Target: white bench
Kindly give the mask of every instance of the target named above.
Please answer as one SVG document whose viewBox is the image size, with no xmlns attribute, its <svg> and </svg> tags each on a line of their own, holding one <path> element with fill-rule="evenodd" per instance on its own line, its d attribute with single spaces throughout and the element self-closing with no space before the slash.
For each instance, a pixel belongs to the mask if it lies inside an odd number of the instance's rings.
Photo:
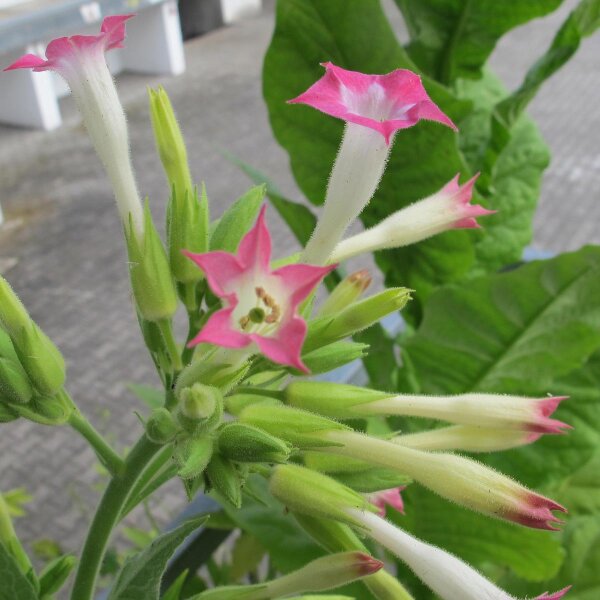
<svg viewBox="0 0 600 600">
<path fill-rule="evenodd" d="M 0 0 L 0 65 L 7 66 L 24 53 L 43 55 L 47 42 L 53 38 L 76 33 L 98 33 L 100 24 L 105 15 L 131 13 L 130 3 L 126 0 L 83 1 L 79 0 L 36 0 L 25 2 L 17 0 Z M 186 69 L 177 4 L 174 0 L 139 0 L 135 6 L 136 17 L 127 23 L 126 47 L 107 53 L 107 60 L 112 72 L 117 73 L 124 70 L 145 73 L 178 75 Z M 61 118 L 58 99 L 69 92 L 61 77 L 48 71 L 34 73 L 26 69 L 0 74 L 0 120 L 10 124 L 52 130 L 61 125 Z M 13 2 L 12 6 L 6 7 L 7 2 Z"/>
</svg>

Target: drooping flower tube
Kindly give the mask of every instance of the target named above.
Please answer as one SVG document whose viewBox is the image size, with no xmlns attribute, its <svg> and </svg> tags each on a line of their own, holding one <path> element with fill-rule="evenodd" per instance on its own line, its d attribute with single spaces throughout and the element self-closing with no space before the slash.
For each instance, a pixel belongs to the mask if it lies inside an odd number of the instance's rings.
<svg viewBox="0 0 600 600">
<path fill-rule="evenodd" d="M 390 248 L 400 247 L 416 243 L 450 229 L 479 227 L 476 217 L 492 214 L 496 211 L 486 209 L 479 205 L 470 204 L 477 175 L 462 185 L 458 184 L 459 173 L 454 178 L 435 194 L 414 203 L 394 213 L 372 228 L 342 241 L 335 248 L 330 257 L 331 262 L 339 262 L 359 254 Z"/>
<path fill-rule="evenodd" d="M 125 22 L 134 15 L 117 15 L 104 18 L 99 35 L 78 35 L 53 39 L 46 48 L 46 59 L 32 54 L 24 55 L 4 70 L 30 68 L 34 71 L 52 70 L 62 76 L 69 86 L 94 146 L 104 165 L 112 185 L 119 211 L 124 224 L 128 226 L 130 214 L 137 233 L 141 235 L 144 225 L 142 206 L 133 172 L 129 149 L 129 139 L 125 115 L 118 97 L 114 81 L 106 63 L 104 53 L 115 48 L 122 48 L 125 37 Z"/>
<path fill-rule="evenodd" d="M 429 587 L 444 600 L 517 600 L 516 598 L 499 588 L 462 560 L 440 548 L 422 541 L 388 522 L 380 516 L 350 507 L 347 512 L 365 528 L 369 536 L 380 543 L 410 567 L 413 572 Z M 570 586 L 553 594 L 544 593 L 534 600 L 559 600 L 570 590 Z"/>
<path fill-rule="evenodd" d="M 323 65 L 326 70 L 325 75 L 305 92 L 288 102 L 306 104 L 322 112 L 346 121 L 346 130 L 328 184 L 323 213 L 303 254 L 303 260 L 316 264 L 325 264 L 350 223 L 354 221 L 372 197 L 384 172 L 395 132 L 412 126 L 422 119 L 436 121 L 451 128 L 457 129 L 453 123 L 428 96 L 418 75 L 405 69 L 399 69 L 385 75 L 370 75 L 343 69 L 328 62 Z"/>
<path fill-rule="evenodd" d="M 322 267 L 304 264 L 291 264 L 271 271 L 271 237 L 265 222 L 265 207 L 263 207 L 255 225 L 241 241 L 236 255 L 220 251 L 198 254 L 184 253 L 202 269 L 213 293 L 224 300 L 224 307 L 213 314 L 195 338 L 190 341 L 190 347 L 202 343 L 209 343 L 228 348 L 247 348 L 253 346 L 276 363 L 292 366 L 302 371 L 308 372 L 301 359 L 301 350 L 306 334 L 307 325 L 298 312 L 298 307 L 321 281 L 335 266 Z"/>
</svg>

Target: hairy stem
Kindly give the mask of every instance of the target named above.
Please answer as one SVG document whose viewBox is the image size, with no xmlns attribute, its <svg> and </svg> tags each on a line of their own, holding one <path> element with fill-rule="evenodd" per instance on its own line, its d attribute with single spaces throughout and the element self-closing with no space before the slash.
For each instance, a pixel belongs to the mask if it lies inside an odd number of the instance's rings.
<svg viewBox="0 0 600 600">
<path fill-rule="evenodd" d="M 69 424 L 86 439 L 95 452 L 100 461 L 109 471 L 113 476 L 122 473 L 125 465 L 124 461 L 120 456 L 91 424 L 82 413 L 81 414 L 78 410 L 74 411 L 69 419 Z"/>
<path fill-rule="evenodd" d="M 120 516 L 133 488 L 154 456 L 163 447 L 151 442 L 144 434 L 132 449 L 125 461 L 122 474 L 113 477 L 106 489 L 97 510 L 91 525 L 85 542 L 71 595 L 71 600 L 90 600 L 94 597 L 95 585 L 102 561 L 112 532 L 119 520 Z"/>
</svg>

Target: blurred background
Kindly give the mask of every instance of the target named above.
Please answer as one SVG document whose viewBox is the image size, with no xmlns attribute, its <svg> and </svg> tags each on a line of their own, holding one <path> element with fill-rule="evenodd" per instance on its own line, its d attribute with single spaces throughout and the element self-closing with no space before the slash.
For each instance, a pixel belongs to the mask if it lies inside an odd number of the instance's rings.
<svg viewBox="0 0 600 600">
<path fill-rule="evenodd" d="M 4 217 L 0 232 L 0 269 L 17 291 L 35 319 L 60 347 L 68 362 L 68 387 L 73 397 L 100 430 L 121 443 L 133 442 L 140 427 L 132 410 L 143 407 L 127 387 L 127 383 L 158 383 L 141 341 L 131 301 L 121 226 L 108 184 L 67 91 L 57 78 L 46 79 L 44 91 L 30 73 L 0 73 L 0 203 Z M 103 15 L 118 12 L 140 12 L 128 28 L 128 50 L 111 53 L 111 62 L 129 121 L 133 157 L 141 193 L 148 196 L 157 222 L 162 222 L 168 191 L 151 133 L 146 88 L 162 84 L 169 94 L 186 138 L 194 180 L 205 180 L 214 218 L 247 189 L 250 180 L 224 155 L 229 152 L 271 176 L 287 197 L 302 199 L 289 171 L 288 157 L 273 138 L 261 92 L 261 66 L 274 26 L 274 0 L 190 0 L 144 3 L 0 0 L 0 63 L 4 67 L 25 51 L 42 51 L 50 38 L 82 31 L 82 24 L 95 31 Z M 600 38 L 593 36 L 537 96 L 529 110 L 552 151 L 552 162 L 545 174 L 534 230 L 533 248 L 551 254 L 600 241 L 600 208 L 595 191 L 600 189 L 600 106 L 598 102 Z M 78 550 L 104 478 L 85 443 L 65 428 L 47 428 L 22 420 L 0 428 L 0 491 L 24 486 L 34 499 L 26 506 L 29 518 L 15 523 L 20 535 L 28 547 L 41 537 L 59 541 L 64 551 Z M 509 89 L 515 87 L 535 57 L 542 53 L 575 2 L 567 0 L 556 13 L 509 32 L 496 47 L 490 64 Z M 186 499 L 177 482 L 171 482 L 151 508 L 160 525 L 166 523 L 184 507 Z M 272 209 L 270 216 L 278 255 L 295 249 L 295 242 Z M 399 38 L 406 39 L 401 16 L 391 2 L 383 3 Z M 142 512 L 132 515 L 132 522 L 144 526 L 146 517 Z"/>
</svg>

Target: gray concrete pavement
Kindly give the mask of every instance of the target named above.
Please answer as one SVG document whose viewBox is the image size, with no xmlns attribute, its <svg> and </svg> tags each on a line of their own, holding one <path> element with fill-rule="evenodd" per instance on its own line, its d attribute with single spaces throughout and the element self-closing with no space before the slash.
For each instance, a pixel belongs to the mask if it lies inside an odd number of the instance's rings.
<svg viewBox="0 0 600 600">
<path fill-rule="evenodd" d="M 69 365 L 69 389 L 84 412 L 122 447 L 132 443 L 141 430 L 133 411 L 141 405 L 126 389 L 126 382 L 156 381 L 139 336 L 129 297 L 126 260 L 112 194 L 71 103 L 68 98 L 64 102 L 66 121 L 63 129 L 48 133 L 0 127 L 0 197 L 9 225 L 0 234 L 0 259 L 19 261 L 7 274 L 34 317 L 63 350 Z M 285 193 L 300 197 L 288 171 L 287 157 L 272 138 L 261 94 L 260 74 L 262 58 L 270 38 L 273 21 L 270 9 L 261 16 L 187 43 L 188 74 L 177 79 L 124 75 L 118 82 L 130 121 L 134 160 L 142 192 L 149 195 L 156 219 L 164 212 L 167 189 L 153 145 L 144 86 L 162 83 L 167 88 L 186 134 L 194 178 L 206 180 L 214 212 L 218 214 L 249 185 L 244 175 L 220 154 L 226 149 L 273 176 Z M 598 191 L 600 187 L 600 109 L 598 101 L 600 36 L 586 42 L 575 59 L 544 88 L 530 109 L 553 150 L 553 161 L 545 179 L 539 212 L 535 224 L 535 245 L 553 251 L 573 249 L 587 242 L 600 243 Z M 36 497 L 29 507 L 31 519 L 17 521 L 17 529 L 27 544 L 40 536 L 59 539 L 66 550 L 77 550 L 99 493 L 92 487 L 99 482 L 92 454 L 78 437 L 65 428 L 44 428 L 24 421 L 0 427 L 0 490 L 25 485 Z M 492 64 L 508 84 L 515 85 L 527 64 L 546 47 L 550 33 L 565 14 L 520 28 L 502 41 L 493 58 Z M 176 483 L 157 498 L 157 513 L 163 521 L 184 504 L 184 496 Z M 276 247 L 282 250 L 290 243 L 284 226 L 275 226 Z"/>
</svg>

